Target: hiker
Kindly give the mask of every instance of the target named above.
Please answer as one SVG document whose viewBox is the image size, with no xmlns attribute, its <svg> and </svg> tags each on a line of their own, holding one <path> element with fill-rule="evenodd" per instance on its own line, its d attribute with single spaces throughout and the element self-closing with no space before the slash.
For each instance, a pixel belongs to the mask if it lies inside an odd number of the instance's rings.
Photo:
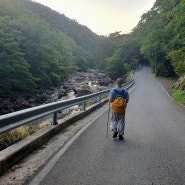
<svg viewBox="0 0 185 185">
<path fill-rule="evenodd" d="M 124 138 L 125 120 L 125 111 L 126 107 L 122 108 L 124 109 L 119 112 L 118 110 L 113 110 L 113 102 L 117 103 L 116 102 L 117 97 L 121 95 L 123 100 L 125 101 L 125 106 L 126 106 L 129 100 L 129 96 L 128 91 L 121 87 L 122 83 L 123 85 L 123 80 L 122 78 L 118 78 L 116 81 L 116 88 L 114 88 L 110 91 L 109 96 L 109 102 L 112 103 L 112 112 L 110 128 L 114 133 L 113 136 L 113 138 L 117 138 L 117 134 L 119 140 L 123 140 Z"/>
</svg>

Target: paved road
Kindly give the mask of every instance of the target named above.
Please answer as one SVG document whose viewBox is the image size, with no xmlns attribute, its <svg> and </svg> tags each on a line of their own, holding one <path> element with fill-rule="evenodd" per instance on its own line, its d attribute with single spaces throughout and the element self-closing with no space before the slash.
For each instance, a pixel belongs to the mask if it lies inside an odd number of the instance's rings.
<svg viewBox="0 0 185 185">
<path fill-rule="evenodd" d="M 112 134 L 110 131 L 106 140 L 106 124 L 108 111 L 105 112 L 92 123 L 87 129 L 74 139 L 72 144 L 59 152 L 55 158 L 51 160 L 41 172 L 33 179 L 32 184 L 49 185 L 185 185 L 185 109 L 171 100 L 159 82 L 151 76 L 149 68 L 143 68 L 141 71 L 136 73 L 138 82 L 136 87 L 130 94 L 130 102 L 128 106 L 126 117 L 126 124 L 125 141 L 112 140 Z"/>
</svg>

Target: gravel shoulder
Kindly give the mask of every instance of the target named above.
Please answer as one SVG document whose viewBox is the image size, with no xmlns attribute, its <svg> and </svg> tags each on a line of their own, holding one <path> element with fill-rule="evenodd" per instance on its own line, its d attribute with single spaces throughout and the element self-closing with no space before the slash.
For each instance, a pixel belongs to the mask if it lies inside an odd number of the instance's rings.
<svg viewBox="0 0 185 185">
<path fill-rule="evenodd" d="M 171 79 L 158 77 L 157 80 L 161 83 L 168 93 L 170 96 L 172 93 L 172 85 L 178 80 L 176 79 Z"/>
<path fill-rule="evenodd" d="M 22 185 L 27 183 L 32 176 L 48 162 L 64 145 L 67 141 L 71 138 L 81 129 L 87 124 L 104 111 L 108 109 L 108 103 L 107 103 L 100 108 L 99 108 L 95 111 L 91 113 L 83 119 L 79 120 L 72 125 L 68 127 L 67 128 L 56 135 L 45 144 L 43 146 L 36 150 L 13 167 L 5 174 L 0 177 L 0 185 Z"/>
</svg>

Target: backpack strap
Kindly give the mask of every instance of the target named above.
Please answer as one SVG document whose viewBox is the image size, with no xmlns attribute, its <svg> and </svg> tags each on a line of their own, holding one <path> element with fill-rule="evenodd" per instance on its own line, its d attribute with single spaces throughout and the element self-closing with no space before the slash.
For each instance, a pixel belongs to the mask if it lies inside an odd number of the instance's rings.
<svg viewBox="0 0 185 185">
<path fill-rule="evenodd" d="M 124 98 L 125 99 L 125 98 L 124 95 L 125 97 L 125 92 L 123 88 L 121 92 L 119 92 L 115 89 L 114 88 L 114 92 L 116 92 L 116 94 L 117 94 L 115 99 L 118 98 Z"/>
</svg>

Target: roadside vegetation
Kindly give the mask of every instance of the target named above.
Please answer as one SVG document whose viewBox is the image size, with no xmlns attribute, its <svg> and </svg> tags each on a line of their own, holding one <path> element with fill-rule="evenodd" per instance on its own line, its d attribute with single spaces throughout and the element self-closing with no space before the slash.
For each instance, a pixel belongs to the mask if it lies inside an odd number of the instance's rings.
<svg viewBox="0 0 185 185">
<path fill-rule="evenodd" d="M 6 133 L 0 134 L 0 151 L 1 151 L 10 146 L 13 144 L 14 144 L 20 141 L 36 132 L 41 129 L 52 123 L 50 122 L 52 121 L 48 120 L 38 125 L 35 125 L 31 124 L 20 127 L 12 130 Z"/>
<path fill-rule="evenodd" d="M 174 100 L 185 106 L 185 91 L 183 90 L 176 90 L 174 89 L 172 93 L 172 98 L 173 96 Z"/>
</svg>

